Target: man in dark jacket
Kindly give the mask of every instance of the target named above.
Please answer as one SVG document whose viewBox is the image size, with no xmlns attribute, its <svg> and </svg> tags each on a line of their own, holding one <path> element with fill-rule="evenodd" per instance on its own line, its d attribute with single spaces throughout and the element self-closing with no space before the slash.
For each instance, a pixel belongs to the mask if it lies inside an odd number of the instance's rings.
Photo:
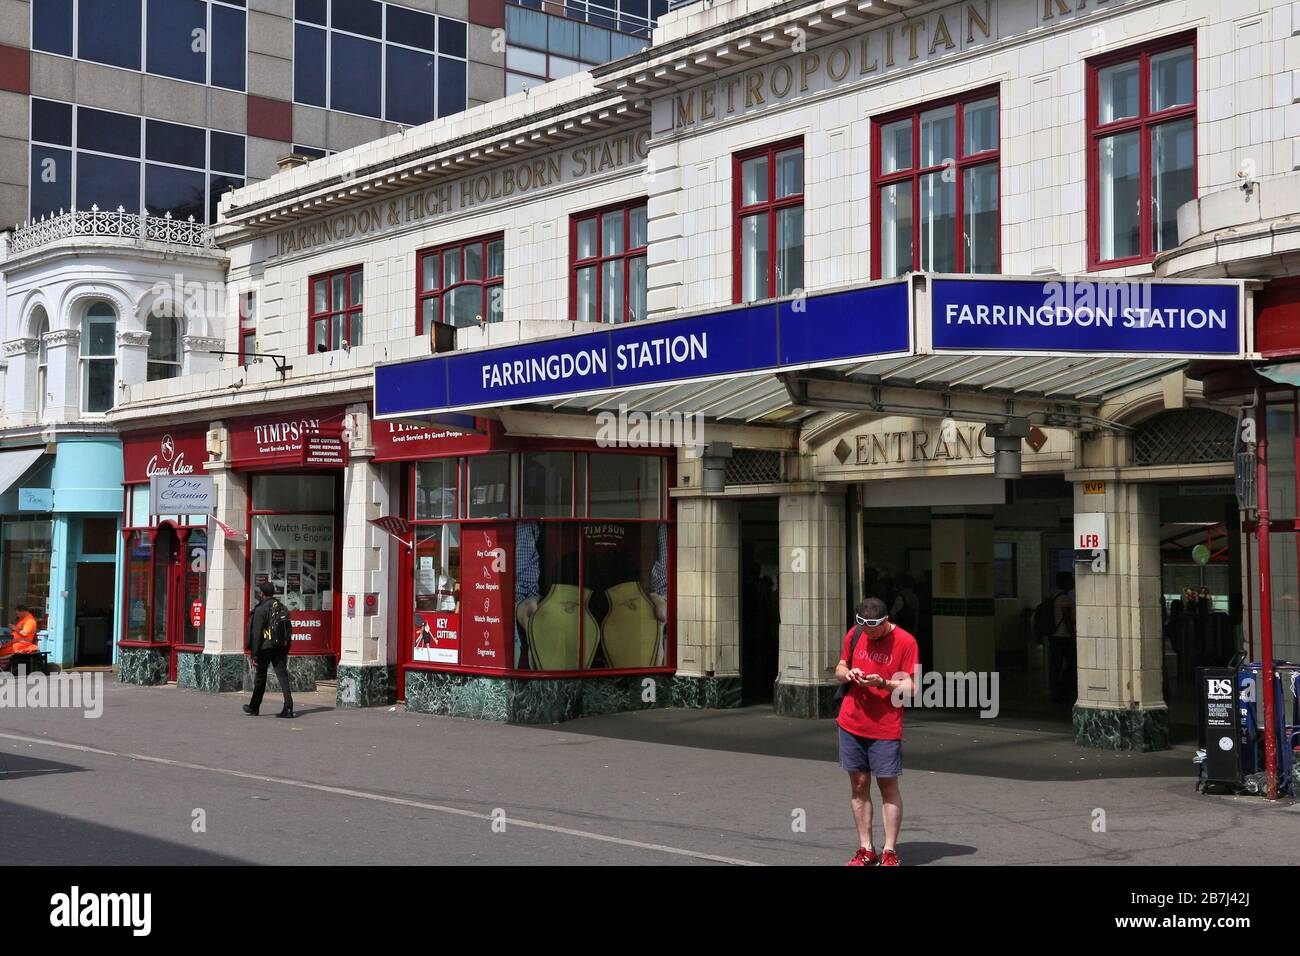
<svg viewBox="0 0 1300 956">
<path fill-rule="evenodd" d="M 294 716 L 287 665 L 288 647 L 274 649 L 264 637 L 271 623 L 272 611 L 280 603 L 274 596 L 274 587 L 267 582 L 258 586 L 261 599 L 250 615 L 246 644 L 256 666 L 253 695 L 250 703 L 243 705 L 243 711 L 250 716 L 258 716 L 266 685 L 268 668 L 274 667 L 284 698 L 283 709 L 275 716 L 288 719 Z"/>
</svg>

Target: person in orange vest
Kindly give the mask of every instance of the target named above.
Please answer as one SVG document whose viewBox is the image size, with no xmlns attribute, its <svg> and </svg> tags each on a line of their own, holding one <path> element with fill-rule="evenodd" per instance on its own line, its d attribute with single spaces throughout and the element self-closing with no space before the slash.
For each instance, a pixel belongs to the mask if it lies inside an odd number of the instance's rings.
<svg viewBox="0 0 1300 956">
<path fill-rule="evenodd" d="M 12 640 L 0 643 L 0 669 L 8 669 L 14 654 L 34 653 L 39 651 L 37 640 L 38 623 L 28 607 L 21 605 L 16 607 L 17 619 L 11 629 Z"/>
</svg>

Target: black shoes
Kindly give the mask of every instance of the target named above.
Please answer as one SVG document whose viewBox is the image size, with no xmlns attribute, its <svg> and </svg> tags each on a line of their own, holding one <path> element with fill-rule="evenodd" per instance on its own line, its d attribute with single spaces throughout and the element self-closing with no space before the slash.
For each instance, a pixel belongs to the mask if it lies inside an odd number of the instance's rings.
<svg viewBox="0 0 1300 956">
<path fill-rule="evenodd" d="M 279 718 L 293 718 L 295 715 L 291 708 L 285 708 L 280 711 L 276 716 Z"/>
<path fill-rule="evenodd" d="M 258 711 L 253 709 L 251 705 L 246 703 L 242 705 L 243 712 L 247 715 L 252 716 L 257 716 L 259 715 Z"/>
</svg>

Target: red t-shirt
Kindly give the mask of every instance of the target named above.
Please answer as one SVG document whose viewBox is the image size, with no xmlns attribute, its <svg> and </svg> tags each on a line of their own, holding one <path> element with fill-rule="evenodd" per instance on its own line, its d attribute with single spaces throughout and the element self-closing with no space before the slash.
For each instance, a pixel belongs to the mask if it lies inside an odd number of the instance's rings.
<svg viewBox="0 0 1300 956">
<path fill-rule="evenodd" d="M 902 708 L 894 705 L 890 691 L 882 688 L 849 684 L 838 717 L 838 725 L 852 734 L 873 739 L 902 740 Z M 848 662 L 850 669 L 857 666 L 865 675 L 878 674 L 891 681 L 899 674 L 913 676 L 918 654 L 916 639 L 909 633 L 895 624 L 889 633 L 878 640 L 873 640 L 864 633 L 858 640 L 852 662 L 848 658 L 854 628 L 844 636 L 841 658 Z"/>
</svg>

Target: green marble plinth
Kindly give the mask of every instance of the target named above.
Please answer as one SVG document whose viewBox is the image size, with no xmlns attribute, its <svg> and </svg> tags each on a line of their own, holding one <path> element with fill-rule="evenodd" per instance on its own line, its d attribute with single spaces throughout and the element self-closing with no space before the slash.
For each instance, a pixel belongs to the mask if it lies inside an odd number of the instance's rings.
<svg viewBox="0 0 1300 956">
<path fill-rule="evenodd" d="M 684 676 L 678 675 L 671 679 L 672 706 L 693 709 L 726 709 L 741 707 L 742 688 L 741 679 L 737 676 Z"/>
<path fill-rule="evenodd" d="M 197 658 L 201 656 L 199 652 L 177 652 L 177 672 L 176 683 L 178 687 L 193 689 L 197 688 L 199 679 L 198 675 Z"/>
<path fill-rule="evenodd" d="M 672 705 L 671 679 L 661 676 L 596 677 L 577 679 L 525 679 L 412 670 L 407 673 L 405 688 L 407 711 L 524 724 L 554 724 L 581 717 L 602 715 Z"/>
<path fill-rule="evenodd" d="M 778 679 L 774 689 L 774 712 L 780 716 L 813 719 L 833 718 L 837 715 L 838 707 L 834 698 L 838 684 L 803 684 L 785 683 Z"/>
<path fill-rule="evenodd" d="M 169 659 L 170 648 L 164 646 L 157 648 L 119 648 L 117 663 L 117 682 L 142 686 L 153 686 L 166 684 L 168 679 Z"/>
<path fill-rule="evenodd" d="M 337 670 L 336 707 L 371 707 L 393 705 L 397 699 L 397 669 L 395 665 L 340 665 Z"/>
<path fill-rule="evenodd" d="M 1108 750 L 1147 752 L 1169 749 L 1169 716 L 1167 708 L 1135 709 L 1113 709 L 1082 707 L 1076 705 L 1073 710 L 1073 723 L 1075 742 L 1082 746 Z"/>
<path fill-rule="evenodd" d="M 333 656 L 319 655 L 290 655 L 288 659 L 288 668 L 291 692 L 312 692 L 316 690 L 318 681 L 332 678 L 335 673 L 335 662 Z M 252 692 L 255 672 L 252 664 L 246 664 L 240 689 L 246 692 Z M 268 693 L 279 691 L 280 687 L 274 669 L 268 669 L 266 689 Z"/>
<path fill-rule="evenodd" d="M 244 678 L 248 670 L 247 657 L 241 653 L 219 654 L 204 654 L 196 655 L 196 672 L 197 680 L 196 689 L 210 693 L 222 693 L 242 691 Z"/>
</svg>

